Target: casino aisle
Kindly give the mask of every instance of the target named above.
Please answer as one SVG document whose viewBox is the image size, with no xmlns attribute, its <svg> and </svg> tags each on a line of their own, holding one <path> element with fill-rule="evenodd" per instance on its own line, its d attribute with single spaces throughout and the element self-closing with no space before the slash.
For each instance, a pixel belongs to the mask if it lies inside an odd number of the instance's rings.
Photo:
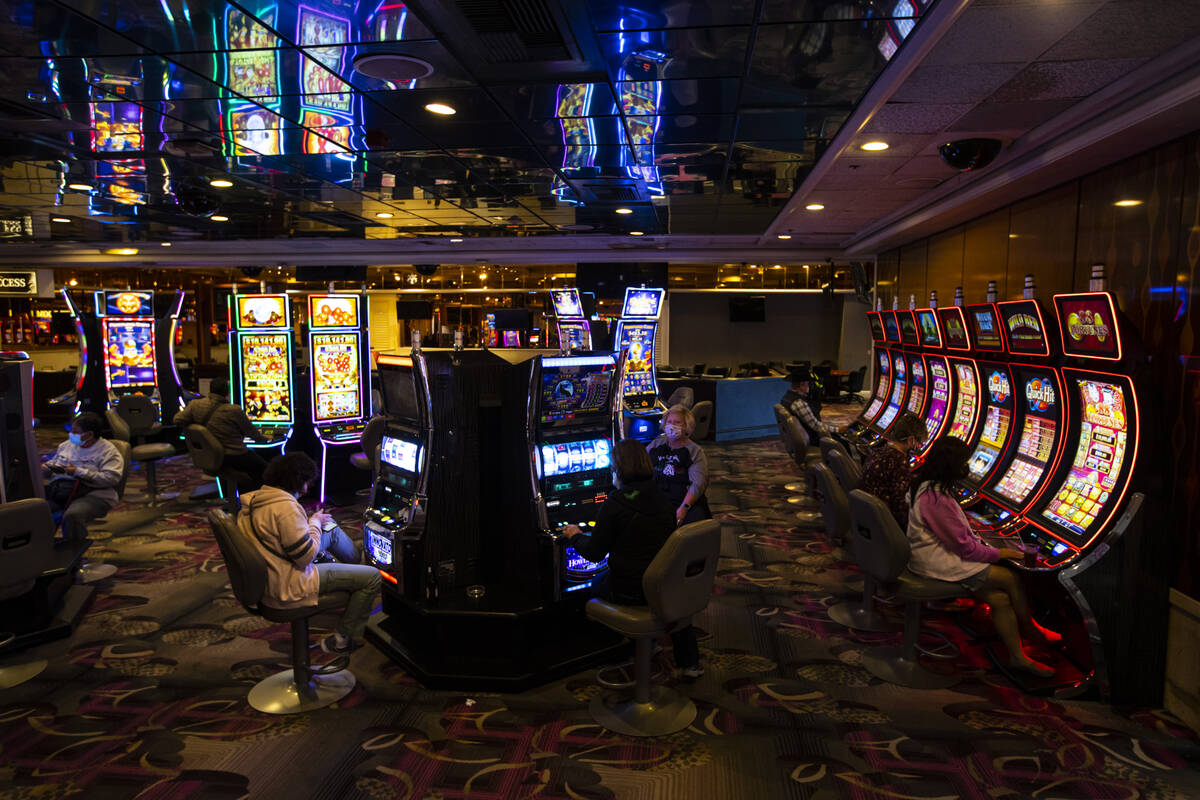
<svg viewBox="0 0 1200 800">
<path fill-rule="evenodd" d="M 0 694 L 0 776 L 14 796 L 164 797 L 419 798 L 750 798 L 1149 797 L 1179 800 L 1200 796 L 1200 740 L 1170 715 L 1151 709 L 1117 709 L 1091 702 L 1055 702 L 1022 694 L 1008 685 L 948 616 L 932 614 L 929 622 L 963 645 L 963 655 L 950 666 L 966 678 L 951 691 L 914 692 L 879 682 L 858 665 L 865 648 L 898 640 L 898 634 L 860 634 L 833 623 L 826 614 L 852 569 L 834 560 L 821 530 L 795 530 L 783 485 L 797 474 L 777 440 L 707 446 L 712 474 L 710 505 L 723 526 L 723 551 L 713 603 L 697 621 L 707 674 L 688 688 L 701 710 L 693 727 L 667 738 L 638 740 L 607 733 L 590 722 L 586 703 L 598 690 L 591 670 L 519 695 L 426 691 L 372 646 L 351 657 L 359 686 L 337 706 L 293 717 L 263 716 L 245 703 L 252 682 L 283 667 L 288 659 L 288 629 L 248 615 L 236 604 L 201 505 L 178 500 L 152 510 L 125 503 L 95 527 L 92 559 L 117 565 L 72 637 L 23 654 L 52 662 L 40 678 Z M 185 496 L 195 473 L 185 455 L 161 462 L 158 475 Z M 336 512 L 354 536 L 362 509 L 348 506 Z M 331 618 L 314 619 L 313 640 L 327 632 Z M 856 413 L 856 407 L 831 407 L 826 417 Z M 130 486 L 139 489 L 144 476 L 135 471 Z M 43 450 L 55 443 L 39 431 Z"/>
</svg>

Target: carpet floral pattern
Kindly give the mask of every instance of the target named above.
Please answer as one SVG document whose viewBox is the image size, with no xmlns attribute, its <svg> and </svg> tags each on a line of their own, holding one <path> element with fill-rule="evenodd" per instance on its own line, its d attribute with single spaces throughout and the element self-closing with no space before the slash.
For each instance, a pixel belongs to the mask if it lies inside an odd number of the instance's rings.
<svg viewBox="0 0 1200 800">
<path fill-rule="evenodd" d="M 71 638 L 5 657 L 4 662 L 46 657 L 51 665 L 34 681 L 0 692 L 0 798 L 410 798 L 414 800 L 540 798 L 544 800 L 687 797 L 888 800 L 1107 798 L 1113 800 L 1181 800 L 1200 797 L 1200 740 L 1161 709 L 1117 709 L 1092 701 L 1056 701 L 1025 694 L 1010 685 L 962 630 L 980 625 L 970 614 L 930 613 L 929 624 L 963 646 L 959 658 L 941 667 L 964 677 L 952 690 L 913 692 L 878 681 L 860 665 L 866 648 L 899 642 L 899 634 L 852 631 L 829 619 L 828 608 L 852 598 L 856 570 L 838 559 L 822 528 L 799 527 L 784 485 L 800 475 L 776 441 L 706 445 L 711 469 L 710 504 L 723 529 L 723 549 L 713 601 L 697 622 L 706 675 L 692 683 L 668 679 L 695 699 L 700 712 L 691 727 L 669 738 L 639 739 L 609 733 L 591 721 L 586 704 L 599 691 L 592 670 L 516 695 L 425 690 L 370 645 L 354 653 L 351 665 L 359 684 L 340 704 L 317 712 L 284 718 L 257 713 L 245 703 L 249 686 L 289 662 L 289 630 L 247 613 L 236 602 L 205 518 L 208 506 L 188 497 L 201 480 L 184 456 L 159 466 L 159 479 L 174 496 L 156 510 L 143 507 L 144 476 L 135 470 L 125 502 L 96 526 L 90 560 L 114 564 L 117 573 L 99 584 L 91 606 Z M 336 511 L 348 532 L 358 535 L 357 508 Z M 333 618 L 317 617 L 312 626 L 313 641 L 326 633 Z M 659 666 L 671 668 L 669 646 Z"/>
</svg>

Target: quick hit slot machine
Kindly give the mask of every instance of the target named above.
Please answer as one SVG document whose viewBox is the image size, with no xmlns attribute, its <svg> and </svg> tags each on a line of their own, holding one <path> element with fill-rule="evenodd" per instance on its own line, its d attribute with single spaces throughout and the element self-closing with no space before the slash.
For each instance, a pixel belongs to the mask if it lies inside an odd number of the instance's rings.
<svg viewBox="0 0 1200 800">
<path fill-rule="evenodd" d="M 947 422 L 947 414 L 952 399 L 952 387 L 949 363 L 942 353 L 943 337 L 937 314 L 933 308 L 918 309 L 916 313 L 927 376 L 928 400 L 923 411 L 919 413 L 925 423 L 927 434 L 918 454 L 917 459 L 942 432 Z"/>
<path fill-rule="evenodd" d="M 655 336 L 665 290 L 660 288 L 626 287 L 622 315 L 617 327 L 618 352 L 626 353 L 621 391 L 622 409 L 621 417 L 623 438 L 633 438 L 647 443 L 658 436 L 661 420 L 667 408 L 658 398 L 655 363 Z"/>
<path fill-rule="evenodd" d="M 590 328 L 582 307 L 580 295 L 577 289 L 551 290 L 552 304 L 556 315 L 557 327 L 561 351 L 568 353 L 578 350 L 591 350 L 592 346 Z"/>
<path fill-rule="evenodd" d="M 312 423 L 321 446 L 320 465 L 321 473 L 320 500 L 339 489 L 356 488 L 345 477 L 358 475 L 356 470 L 336 470 L 330 476 L 330 467 L 348 467 L 350 455 L 357 451 L 366 420 L 371 414 L 369 384 L 369 316 L 366 297 L 352 294 L 320 294 L 308 296 L 308 329 L 309 381 L 312 404 Z"/>
<path fill-rule="evenodd" d="M 229 354 L 231 401 L 240 403 L 251 421 L 270 441 L 266 443 L 247 442 L 248 447 L 272 448 L 285 446 L 295 424 L 293 400 L 294 381 L 293 338 L 290 301 L 286 294 L 238 294 L 230 296 L 229 321 Z"/>
</svg>

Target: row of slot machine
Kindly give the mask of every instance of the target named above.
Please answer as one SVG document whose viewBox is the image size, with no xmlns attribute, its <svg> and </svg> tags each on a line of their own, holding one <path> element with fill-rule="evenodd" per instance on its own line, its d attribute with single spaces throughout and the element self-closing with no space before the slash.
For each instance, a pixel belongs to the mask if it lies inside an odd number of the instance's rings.
<svg viewBox="0 0 1200 800">
<path fill-rule="evenodd" d="M 904 410 L 923 418 L 929 436 L 911 460 L 918 466 L 934 439 L 947 434 L 961 439 L 969 445 L 968 473 L 955 487 L 972 527 L 988 541 L 1026 551 L 1026 560 L 1012 564 L 1036 581 L 1053 576 L 1076 602 L 1085 627 L 1094 628 L 1096 611 L 1081 596 L 1075 584 L 1137 520 L 1143 496 L 1131 490 L 1144 434 L 1137 385 L 1139 341 L 1107 291 L 1054 295 L 1052 315 L 1027 290 L 1025 299 L 937 308 L 867 312 L 877 361 L 874 392 L 850 430 L 871 444 L 883 438 Z M 1093 661 L 1099 663 L 1103 655 L 1093 647 Z"/>
</svg>

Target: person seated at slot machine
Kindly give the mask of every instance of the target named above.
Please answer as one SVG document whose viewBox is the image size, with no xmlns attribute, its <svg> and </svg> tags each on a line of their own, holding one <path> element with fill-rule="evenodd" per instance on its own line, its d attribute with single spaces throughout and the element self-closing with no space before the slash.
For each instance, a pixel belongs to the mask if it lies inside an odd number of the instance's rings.
<svg viewBox="0 0 1200 800">
<path fill-rule="evenodd" d="M 997 563 L 1001 559 L 1024 559 L 1024 552 L 1013 548 L 996 548 L 985 543 L 973 531 L 957 499 L 953 483 L 967 476 L 970 447 L 959 438 L 944 436 L 934 442 L 913 477 L 909 495 L 910 509 L 906 534 L 912 548 L 908 567 L 913 573 L 937 580 L 959 583 L 974 596 L 990 605 L 995 628 L 1008 652 L 1011 666 L 1041 677 L 1051 677 L 1056 670 L 1029 657 L 1022 648 L 1022 637 L 1043 644 L 1052 644 L 1062 640 L 1060 635 L 1039 625 L 1033 618 L 1022 584 L 1014 571 Z"/>
<path fill-rule="evenodd" d="M 262 489 L 242 495 L 242 505 L 236 523 L 266 561 L 268 569 L 265 599 L 270 606 L 285 609 L 316 605 L 321 595 L 349 592 L 350 598 L 333 633 L 321 641 L 322 651 L 344 655 L 356 648 L 356 639 L 361 638 L 380 586 L 379 570 L 361 563 L 357 546 L 324 510 L 307 517 L 298 499 L 306 493 L 317 476 L 316 464 L 305 453 L 290 453 L 275 459 L 265 469 Z M 316 563 L 316 557 L 324 551 L 336 557 L 337 562 Z"/>
<path fill-rule="evenodd" d="M 614 490 L 600 509 L 593 530 L 585 535 L 577 525 L 568 525 L 562 530 L 569 544 L 583 557 L 594 562 L 609 556 L 610 578 L 601 593 L 608 599 L 623 605 L 646 606 L 647 602 L 641 582 L 645 571 L 678 524 L 678 518 L 670 502 L 656 485 L 654 470 L 648 453 L 637 440 L 627 439 L 617 444 L 612 453 Z M 686 678 L 698 678 L 704 674 L 694 629 L 690 625 L 671 634 L 676 664 Z"/>
<path fill-rule="evenodd" d="M 811 393 L 814 382 L 812 374 L 809 370 L 794 371 L 790 376 L 791 387 L 780 400 L 780 404 L 796 417 L 808 436 L 811 445 L 815 446 L 822 436 L 831 436 L 841 439 L 838 435 L 843 430 L 824 422 L 819 417 L 819 409 L 813 410 Z"/>
<path fill-rule="evenodd" d="M 124 459 L 115 445 L 99 436 L 105 424 L 100 416 L 90 411 L 76 415 L 70 427 L 67 441 L 60 444 L 51 458 L 44 463 L 43 469 L 50 479 L 45 491 L 45 498 L 54 513 L 60 513 L 64 540 L 78 544 L 87 538 L 87 524 L 105 514 L 119 503 L 117 488 L 124 473 Z"/>
<path fill-rule="evenodd" d="M 690 439 L 695 427 L 695 418 L 691 411 L 683 405 L 673 405 L 663 417 L 663 433 L 650 442 L 646 447 L 654 469 L 656 484 L 675 508 L 676 522 L 680 525 L 711 518 L 705 494 L 708 484 L 708 470 L 707 459 L 701 446 Z"/>
<path fill-rule="evenodd" d="M 909 464 L 909 453 L 920 446 L 927 437 L 927 427 L 920 417 L 910 412 L 906 412 L 897 419 L 888 433 L 888 446 L 873 449 L 867 457 L 859 488 L 881 499 L 888 506 L 902 530 L 908 527 L 909 506 L 908 497 L 912 476 Z"/>
<path fill-rule="evenodd" d="M 270 441 L 251 421 L 242 408 L 229 401 L 229 382 L 223 378 L 212 379 L 208 396 L 189 401 L 187 406 L 174 416 L 174 424 L 182 426 L 194 424 L 206 427 L 222 446 L 225 454 L 223 463 L 250 477 L 250 483 L 240 484 L 239 489 L 246 491 L 257 489 L 262 485 L 262 476 L 268 462 L 247 447 L 243 439 L 248 438 L 261 443 Z"/>
</svg>

